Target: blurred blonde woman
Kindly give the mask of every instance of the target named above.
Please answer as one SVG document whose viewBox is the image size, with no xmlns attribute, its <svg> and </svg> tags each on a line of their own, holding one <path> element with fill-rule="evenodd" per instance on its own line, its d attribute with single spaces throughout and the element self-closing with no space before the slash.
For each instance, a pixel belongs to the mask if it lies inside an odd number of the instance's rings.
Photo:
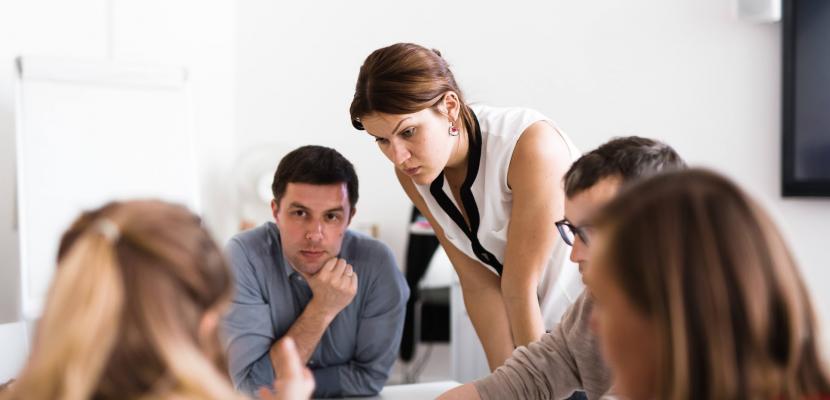
<svg viewBox="0 0 830 400">
<path fill-rule="evenodd" d="M 31 356 L 20 377 L 1 398 L 7 399 L 241 399 L 233 389 L 226 372 L 217 329 L 220 316 L 231 296 L 233 280 L 222 254 L 196 216 L 182 207 L 158 201 L 133 201 L 122 203 L 111 203 L 81 216 L 66 233 L 60 247 L 59 266 L 37 332 Z M 294 362 L 292 370 L 275 385 L 280 389 L 276 397 L 267 389 L 260 394 L 266 399 L 307 399 L 314 385 L 310 374 L 300 366 L 291 342 L 282 343 L 283 356 Z"/>
<path fill-rule="evenodd" d="M 673 400 L 708 399 L 818 400 L 830 398 L 830 379 L 818 347 L 819 335 L 811 301 L 801 275 L 780 233 L 762 210 L 728 179 L 700 169 L 662 175 L 631 187 L 608 205 L 594 221 L 595 234 L 591 251 L 595 251 L 592 265 L 585 271 L 586 283 L 595 298 L 593 321 L 605 357 L 615 376 L 617 392 L 632 400 L 659 399 Z"/>
</svg>

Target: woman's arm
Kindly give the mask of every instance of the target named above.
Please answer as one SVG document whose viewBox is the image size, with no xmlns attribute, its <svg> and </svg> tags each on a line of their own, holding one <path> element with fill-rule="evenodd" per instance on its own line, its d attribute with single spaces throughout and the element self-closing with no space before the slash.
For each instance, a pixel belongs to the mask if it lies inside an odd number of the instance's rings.
<svg viewBox="0 0 830 400">
<path fill-rule="evenodd" d="M 455 247 L 446 237 L 441 226 L 437 223 L 409 177 L 396 169 L 396 173 L 401 185 L 414 204 L 428 220 L 432 226 L 439 241 L 458 274 L 466 309 L 484 349 L 488 362 L 491 371 L 502 365 L 511 354 L 513 350 L 513 339 L 511 335 L 507 314 L 501 293 L 499 278 L 476 261 L 470 258 Z"/>
<path fill-rule="evenodd" d="M 527 128 L 518 141 L 513 153 L 508 173 L 508 182 L 513 194 L 513 200 L 501 284 L 501 290 L 508 315 L 515 346 L 526 345 L 539 339 L 545 331 L 537 294 L 537 285 L 543 270 L 548 264 L 557 235 L 554 221 L 561 219 L 564 213 L 564 194 L 561 182 L 572 161 L 566 143 L 553 126 L 544 121 L 539 121 Z"/>
</svg>

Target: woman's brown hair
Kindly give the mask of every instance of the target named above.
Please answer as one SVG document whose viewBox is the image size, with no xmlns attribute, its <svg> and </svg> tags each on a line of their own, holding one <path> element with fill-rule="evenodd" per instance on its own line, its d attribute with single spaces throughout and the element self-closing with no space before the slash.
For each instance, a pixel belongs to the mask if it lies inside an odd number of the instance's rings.
<svg viewBox="0 0 830 400">
<path fill-rule="evenodd" d="M 408 43 L 399 43 L 373 51 L 366 59 L 360 69 L 352 102 L 350 108 L 351 124 L 358 130 L 364 130 L 361 118 L 376 112 L 388 114 L 408 114 L 435 107 L 440 103 L 446 93 L 452 91 L 457 95 L 461 108 L 459 117 L 467 132 L 474 132 L 475 123 L 472 113 L 464 100 L 463 95 L 448 65 L 438 50 L 432 50 L 416 44 Z"/>
<path fill-rule="evenodd" d="M 239 397 L 234 391 L 225 371 L 225 364 L 216 329 L 203 329 L 206 314 L 214 315 L 217 323 L 220 313 L 232 294 L 233 280 L 228 267 L 219 249 L 196 216 L 183 207 L 158 201 L 133 201 L 110 204 L 82 215 L 64 237 L 59 264 L 42 317 L 39 322 L 31 356 L 19 379 L 9 388 L 8 399 L 72 399 L 195 398 L 229 399 Z"/>
<path fill-rule="evenodd" d="M 633 304 L 653 320 L 661 341 L 657 346 L 662 365 L 658 366 L 656 399 L 780 399 L 797 400 L 830 393 L 830 379 L 818 345 L 820 337 L 807 288 L 784 240 L 768 216 L 734 184 L 718 174 L 699 169 L 664 174 L 628 187 L 596 217 L 596 227 L 606 233 L 606 245 L 599 256 L 603 268 L 618 282 Z"/>
</svg>

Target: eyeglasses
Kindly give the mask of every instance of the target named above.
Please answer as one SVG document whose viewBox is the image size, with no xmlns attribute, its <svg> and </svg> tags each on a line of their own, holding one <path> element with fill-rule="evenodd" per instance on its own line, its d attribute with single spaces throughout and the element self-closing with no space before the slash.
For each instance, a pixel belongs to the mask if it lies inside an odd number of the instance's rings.
<svg viewBox="0 0 830 400">
<path fill-rule="evenodd" d="M 573 246 L 577 236 L 586 245 L 588 245 L 590 241 L 588 233 L 588 227 L 578 227 L 574 225 L 566 219 L 562 219 L 562 220 L 555 222 L 555 224 L 562 238 L 566 244 Z"/>
</svg>

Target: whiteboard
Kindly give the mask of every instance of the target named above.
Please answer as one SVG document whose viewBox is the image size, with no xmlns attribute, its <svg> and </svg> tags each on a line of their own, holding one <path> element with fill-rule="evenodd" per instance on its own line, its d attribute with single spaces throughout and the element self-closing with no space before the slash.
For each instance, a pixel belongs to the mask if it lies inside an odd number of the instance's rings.
<svg viewBox="0 0 830 400">
<path fill-rule="evenodd" d="M 196 156 L 190 98 L 185 69 L 130 65 L 101 61 L 85 61 L 30 57 L 19 57 L 17 61 L 16 94 L 16 119 L 17 215 L 21 268 L 21 310 L 24 318 L 33 319 L 40 315 L 55 268 L 58 244 L 62 233 L 80 213 L 112 200 L 135 198 L 158 198 L 183 204 L 198 212 L 199 206 Z"/>
</svg>

